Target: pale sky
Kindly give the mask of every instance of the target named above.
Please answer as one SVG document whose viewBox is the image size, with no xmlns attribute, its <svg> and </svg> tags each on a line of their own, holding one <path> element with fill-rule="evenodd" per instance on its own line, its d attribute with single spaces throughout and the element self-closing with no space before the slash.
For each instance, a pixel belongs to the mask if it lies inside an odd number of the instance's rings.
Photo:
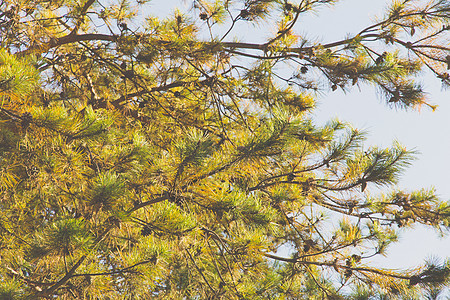
<svg viewBox="0 0 450 300">
<path fill-rule="evenodd" d="M 415 162 L 404 173 L 397 187 L 408 191 L 423 188 L 435 187 L 441 198 L 447 202 L 450 198 L 450 184 L 449 179 L 450 161 L 448 156 L 450 147 L 450 90 L 442 90 L 440 80 L 430 75 L 424 74 L 422 81 L 429 95 L 429 102 L 439 105 L 438 109 L 434 112 L 424 107 L 421 112 L 390 109 L 377 95 L 374 87 L 362 86 L 360 90 L 356 87 L 346 94 L 340 91 L 327 94 L 321 97 L 319 107 L 315 112 L 317 122 L 325 122 L 331 118 L 336 117 L 344 121 L 349 122 L 355 127 L 361 129 L 366 129 L 369 133 L 366 145 L 390 146 L 395 139 L 409 149 L 414 149 L 420 152 Z M 343 0 L 333 8 L 323 9 L 316 15 L 306 19 L 305 23 L 313 25 L 304 31 L 317 31 L 317 36 L 329 41 L 344 37 L 347 32 L 355 34 L 370 23 L 373 15 L 380 15 L 386 1 L 360 0 Z M 391 246 L 388 250 L 388 257 L 384 259 L 379 258 L 380 265 L 388 266 L 392 268 L 400 268 L 416 266 L 432 256 L 444 258 L 450 257 L 450 237 L 439 238 L 438 234 L 433 230 L 418 226 L 414 230 L 410 230 L 401 235 L 400 243 Z"/>
</svg>

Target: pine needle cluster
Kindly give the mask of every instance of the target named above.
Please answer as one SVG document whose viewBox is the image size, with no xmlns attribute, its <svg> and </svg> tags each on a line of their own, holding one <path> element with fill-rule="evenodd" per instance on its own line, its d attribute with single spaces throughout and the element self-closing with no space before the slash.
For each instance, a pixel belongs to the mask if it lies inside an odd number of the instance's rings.
<svg viewBox="0 0 450 300">
<path fill-rule="evenodd" d="M 431 72 L 446 86 L 450 85 L 449 2 L 444 0 L 420 1 L 393 1 L 383 17 L 354 36 L 326 44 L 305 40 L 294 32 L 300 16 L 338 1 L 327 0 L 283 1 L 194 1 L 190 11 L 177 10 L 170 16 L 138 16 L 148 1 L 29 1 L 13 0 L 0 3 L 0 276 L 0 299 L 411 299 L 436 298 L 449 283 L 450 267 L 448 262 L 430 262 L 409 271 L 375 267 L 370 258 L 387 254 L 388 246 L 396 242 L 399 230 L 421 224 L 446 232 L 450 222 L 450 204 L 439 199 L 433 189 L 406 191 L 394 187 L 403 170 L 413 163 L 416 153 L 395 142 L 390 148 L 364 147 L 365 133 L 335 119 L 320 127 L 313 120 L 316 94 L 370 84 L 376 86 L 388 106 L 408 109 L 433 108 L 417 79 L 424 70 Z M 250 24 L 269 24 L 274 21 L 275 34 L 260 43 L 240 42 L 239 29 Z"/>
</svg>

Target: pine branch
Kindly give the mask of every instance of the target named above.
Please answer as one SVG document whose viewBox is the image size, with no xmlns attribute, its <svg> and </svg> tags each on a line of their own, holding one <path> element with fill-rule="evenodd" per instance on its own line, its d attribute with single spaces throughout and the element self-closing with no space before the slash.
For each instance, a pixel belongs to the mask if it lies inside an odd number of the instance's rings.
<svg viewBox="0 0 450 300">
<path fill-rule="evenodd" d="M 36 296 L 39 297 L 51 297 L 54 293 L 54 292 L 68 281 L 74 276 L 76 271 L 83 263 L 86 259 L 87 259 L 88 255 L 82 255 L 78 260 L 64 276 L 54 284 L 50 287 L 37 293 Z M 105 237 L 108 233 L 115 225 L 109 225 L 96 239 L 93 244 L 95 248 Z"/>
</svg>

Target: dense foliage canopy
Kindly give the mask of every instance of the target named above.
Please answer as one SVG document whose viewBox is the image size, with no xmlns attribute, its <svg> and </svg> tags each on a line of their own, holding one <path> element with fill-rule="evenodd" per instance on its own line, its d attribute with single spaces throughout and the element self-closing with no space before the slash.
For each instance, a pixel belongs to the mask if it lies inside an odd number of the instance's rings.
<svg viewBox="0 0 450 300">
<path fill-rule="evenodd" d="M 447 87 L 450 83 L 450 1 L 393 1 L 377 22 L 354 35 L 325 45 L 296 34 L 296 24 L 302 16 L 337 0 L 272 0 L 218 1 L 194 0 L 189 11 L 176 11 L 167 17 L 138 14 L 150 9 L 146 0 L 7 0 L 0 3 L 0 299 L 423 299 L 426 295 L 433 299 L 448 282 L 450 263 L 429 263 L 412 270 L 391 270 L 372 266 L 371 257 L 384 254 L 389 244 L 396 241 L 398 229 L 421 223 L 446 232 L 450 219 L 450 204 L 438 199 L 433 190 L 404 191 L 393 188 L 402 170 L 414 160 L 414 153 L 395 143 L 391 148 L 363 147 L 364 133 L 337 119 L 318 127 L 312 115 L 317 95 L 369 84 L 375 86 L 390 108 L 418 109 L 423 106 L 433 109 L 417 79 L 424 71 L 431 72 Z M 240 33 L 242 28 L 256 24 L 275 33 L 268 39 L 250 43 Z"/>
</svg>

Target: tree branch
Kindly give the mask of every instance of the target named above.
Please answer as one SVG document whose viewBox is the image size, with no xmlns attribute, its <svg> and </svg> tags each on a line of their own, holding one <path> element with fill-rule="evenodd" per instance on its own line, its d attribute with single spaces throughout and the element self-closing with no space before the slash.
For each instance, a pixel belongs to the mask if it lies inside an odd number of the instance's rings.
<svg viewBox="0 0 450 300">
<path fill-rule="evenodd" d="M 46 297 L 51 296 L 54 291 L 55 291 L 64 284 L 70 279 L 72 278 L 75 272 L 81 265 L 86 259 L 88 255 L 83 255 L 72 267 L 67 274 L 63 277 L 52 286 L 51 287 L 36 294 L 36 296 L 41 297 Z M 109 225 L 97 238 L 94 242 L 94 246 L 98 244 L 106 235 L 113 227 L 115 225 Z"/>
<path fill-rule="evenodd" d="M 118 40 L 118 36 L 114 35 L 100 34 L 85 34 L 79 35 L 71 33 L 67 35 L 59 38 L 52 39 L 47 43 L 42 44 L 33 46 L 25 50 L 16 53 L 16 55 L 20 57 L 32 54 L 33 53 L 44 53 L 51 49 L 62 45 L 81 42 L 84 41 L 105 41 L 114 42 Z"/>
<path fill-rule="evenodd" d="M 340 265 L 333 262 L 326 262 L 304 261 L 299 260 L 296 258 L 287 258 L 274 255 L 266 253 L 262 253 L 265 257 L 276 260 L 281 261 L 300 264 L 309 265 L 325 266 L 332 267 L 339 269 L 343 269 L 361 272 L 361 273 L 366 272 L 372 273 L 380 275 L 387 276 L 393 278 L 409 280 L 412 276 L 407 276 L 394 273 L 389 271 L 383 270 L 374 269 L 363 267 L 351 267 L 344 265 Z"/>
</svg>

